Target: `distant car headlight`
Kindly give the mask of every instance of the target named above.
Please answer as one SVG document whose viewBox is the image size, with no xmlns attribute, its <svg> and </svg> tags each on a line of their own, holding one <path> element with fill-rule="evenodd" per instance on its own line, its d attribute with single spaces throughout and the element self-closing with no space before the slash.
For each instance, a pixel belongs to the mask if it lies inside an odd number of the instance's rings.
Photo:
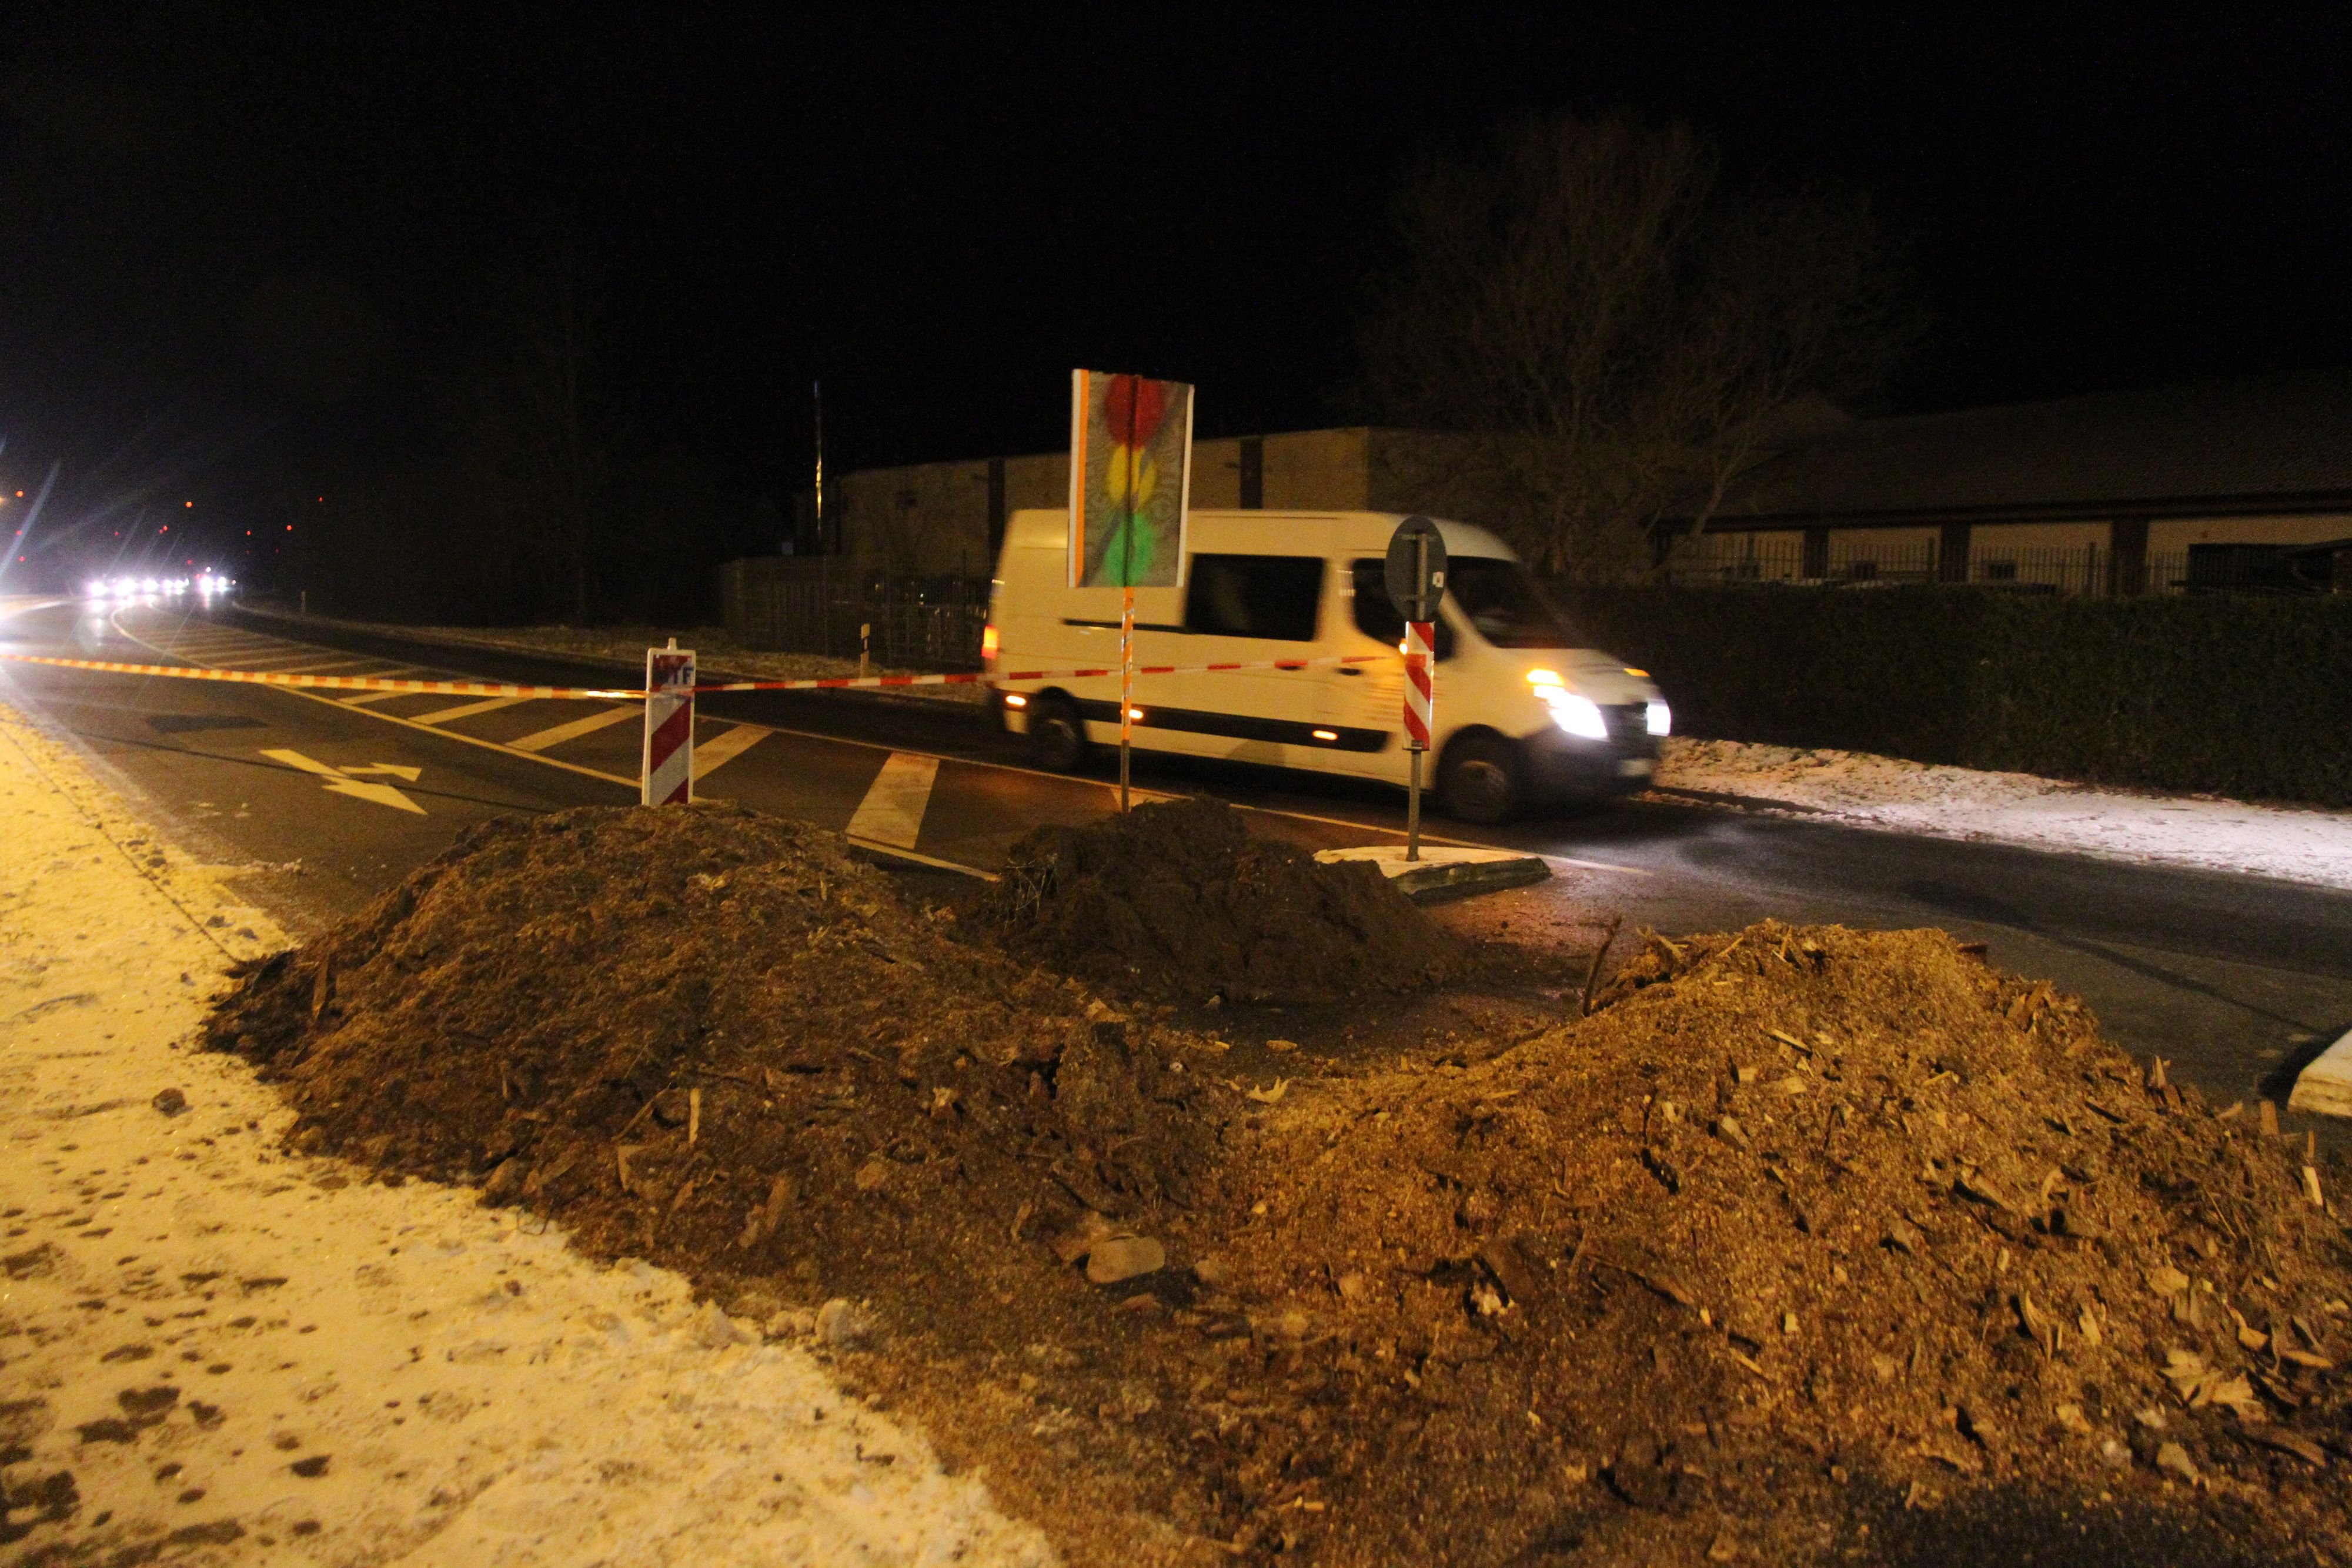
<svg viewBox="0 0 2352 1568">
<path fill-rule="evenodd" d="M 1651 736 L 1664 737 L 1671 733 L 1672 717 L 1669 705 L 1662 700 L 1654 700 L 1647 703 L 1646 716 L 1646 729 Z"/>
<path fill-rule="evenodd" d="M 1569 735 L 1586 739 L 1603 740 L 1608 739 L 1608 730 L 1601 707 L 1588 697 L 1548 689 L 1546 694 L 1555 723 Z"/>
</svg>

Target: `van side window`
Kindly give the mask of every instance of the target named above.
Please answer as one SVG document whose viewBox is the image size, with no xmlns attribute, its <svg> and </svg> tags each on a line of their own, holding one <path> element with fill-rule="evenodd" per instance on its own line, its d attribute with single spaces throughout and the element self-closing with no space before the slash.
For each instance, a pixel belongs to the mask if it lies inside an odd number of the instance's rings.
<svg viewBox="0 0 2352 1568">
<path fill-rule="evenodd" d="M 1387 592 L 1383 559 L 1360 559 L 1352 563 L 1353 620 L 1358 629 L 1390 649 L 1401 647 L 1405 636 L 1404 622 Z M 1435 624 L 1434 656 L 1441 661 L 1450 658 L 1454 651 L 1454 638 L 1450 625 L 1441 617 Z"/>
<path fill-rule="evenodd" d="M 1192 559 L 1185 613 L 1185 631 L 1194 633 L 1311 643 L 1317 635 L 1318 611 L 1325 563 L 1321 557 L 1195 554 Z"/>
</svg>

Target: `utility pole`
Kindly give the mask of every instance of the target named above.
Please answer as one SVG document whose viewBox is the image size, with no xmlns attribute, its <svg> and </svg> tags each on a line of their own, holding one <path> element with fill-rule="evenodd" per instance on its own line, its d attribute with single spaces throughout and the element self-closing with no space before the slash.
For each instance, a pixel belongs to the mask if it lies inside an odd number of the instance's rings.
<svg viewBox="0 0 2352 1568">
<path fill-rule="evenodd" d="M 814 415 L 814 486 L 816 552 L 820 554 L 829 553 L 829 545 L 825 529 L 823 407 L 821 380 L 813 381 Z"/>
</svg>

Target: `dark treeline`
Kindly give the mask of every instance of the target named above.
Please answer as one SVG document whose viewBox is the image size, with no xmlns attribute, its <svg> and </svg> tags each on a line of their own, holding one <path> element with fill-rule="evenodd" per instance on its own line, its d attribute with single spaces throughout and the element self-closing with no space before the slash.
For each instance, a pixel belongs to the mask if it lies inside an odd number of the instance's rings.
<svg viewBox="0 0 2352 1568">
<path fill-rule="evenodd" d="M 715 567 L 732 556 L 775 551 L 785 529 L 778 506 L 688 443 L 646 437 L 613 391 L 625 381 L 609 362 L 594 275 L 572 251 L 562 250 L 506 271 L 481 289 L 479 305 L 446 344 L 362 378 L 322 372 L 320 366 L 366 354 L 366 328 L 345 328 L 322 310 L 274 333 L 282 347 L 271 378 L 284 392 L 319 392 L 274 454 L 284 477 L 267 486 L 278 501 L 269 531 L 293 524 L 292 548 L 257 573 L 254 586 L 289 599 L 306 593 L 311 612 L 408 622 L 477 624 L 693 621 L 710 613 Z"/>
</svg>

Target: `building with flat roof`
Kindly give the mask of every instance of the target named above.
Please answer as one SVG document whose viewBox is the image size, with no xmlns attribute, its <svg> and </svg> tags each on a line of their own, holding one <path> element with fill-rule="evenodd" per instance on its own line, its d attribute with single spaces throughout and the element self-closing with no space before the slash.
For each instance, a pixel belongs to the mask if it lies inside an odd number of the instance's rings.
<svg viewBox="0 0 2352 1568">
<path fill-rule="evenodd" d="M 2279 571 L 2276 557 L 2352 538 L 2352 369 L 2275 374 L 1917 416 L 1851 420 L 1814 402 L 1793 408 L 1716 507 L 1671 528 L 1664 563 L 1677 582 L 1841 583 L 1873 580 L 1963 583 L 2053 592 L 2131 593 L 2229 585 L 2232 573 Z M 1068 455 L 1059 452 L 863 470 L 845 476 L 828 496 L 824 537 L 804 526 L 797 549 L 877 576 L 982 578 L 992 569 L 1011 511 L 1066 504 Z M 1446 483 L 1448 438 L 1423 431 L 1360 426 L 1196 441 L 1191 494 L 1195 507 L 1431 511 L 1477 522 L 1490 514 L 1467 483 Z"/>
<path fill-rule="evenodd" d="M 1065 507 L 1068 497 L 1068 454 L 1055 453 L 916 465 L 851 472 L 828 492 L 824 550 L 854 567 L 895 577 L 984 577 L 993 565 L 1009 513 L 1024 508 Z M 1429 495 L 1425 458 L 1444 439 L 1411 431 L 1359 426 L 1195 441 L 1192 457 L 1191 504 L 1198 508 L 1412 510 L 1430 505 L 1407 497 Z"/>
<path fill-rule="evenodd" d="M 1922 580 L 2108 593 L 2178 591 L 2239 563 L 2352 537 L 2352 369 L 2273 374 L 1918 416 L 1860 420 L 1790 443 L 1740 473 L 1712 514 L 1690 518 L 1669 559 L 1676 580 L 1784 581 Z"/>
</svg>

